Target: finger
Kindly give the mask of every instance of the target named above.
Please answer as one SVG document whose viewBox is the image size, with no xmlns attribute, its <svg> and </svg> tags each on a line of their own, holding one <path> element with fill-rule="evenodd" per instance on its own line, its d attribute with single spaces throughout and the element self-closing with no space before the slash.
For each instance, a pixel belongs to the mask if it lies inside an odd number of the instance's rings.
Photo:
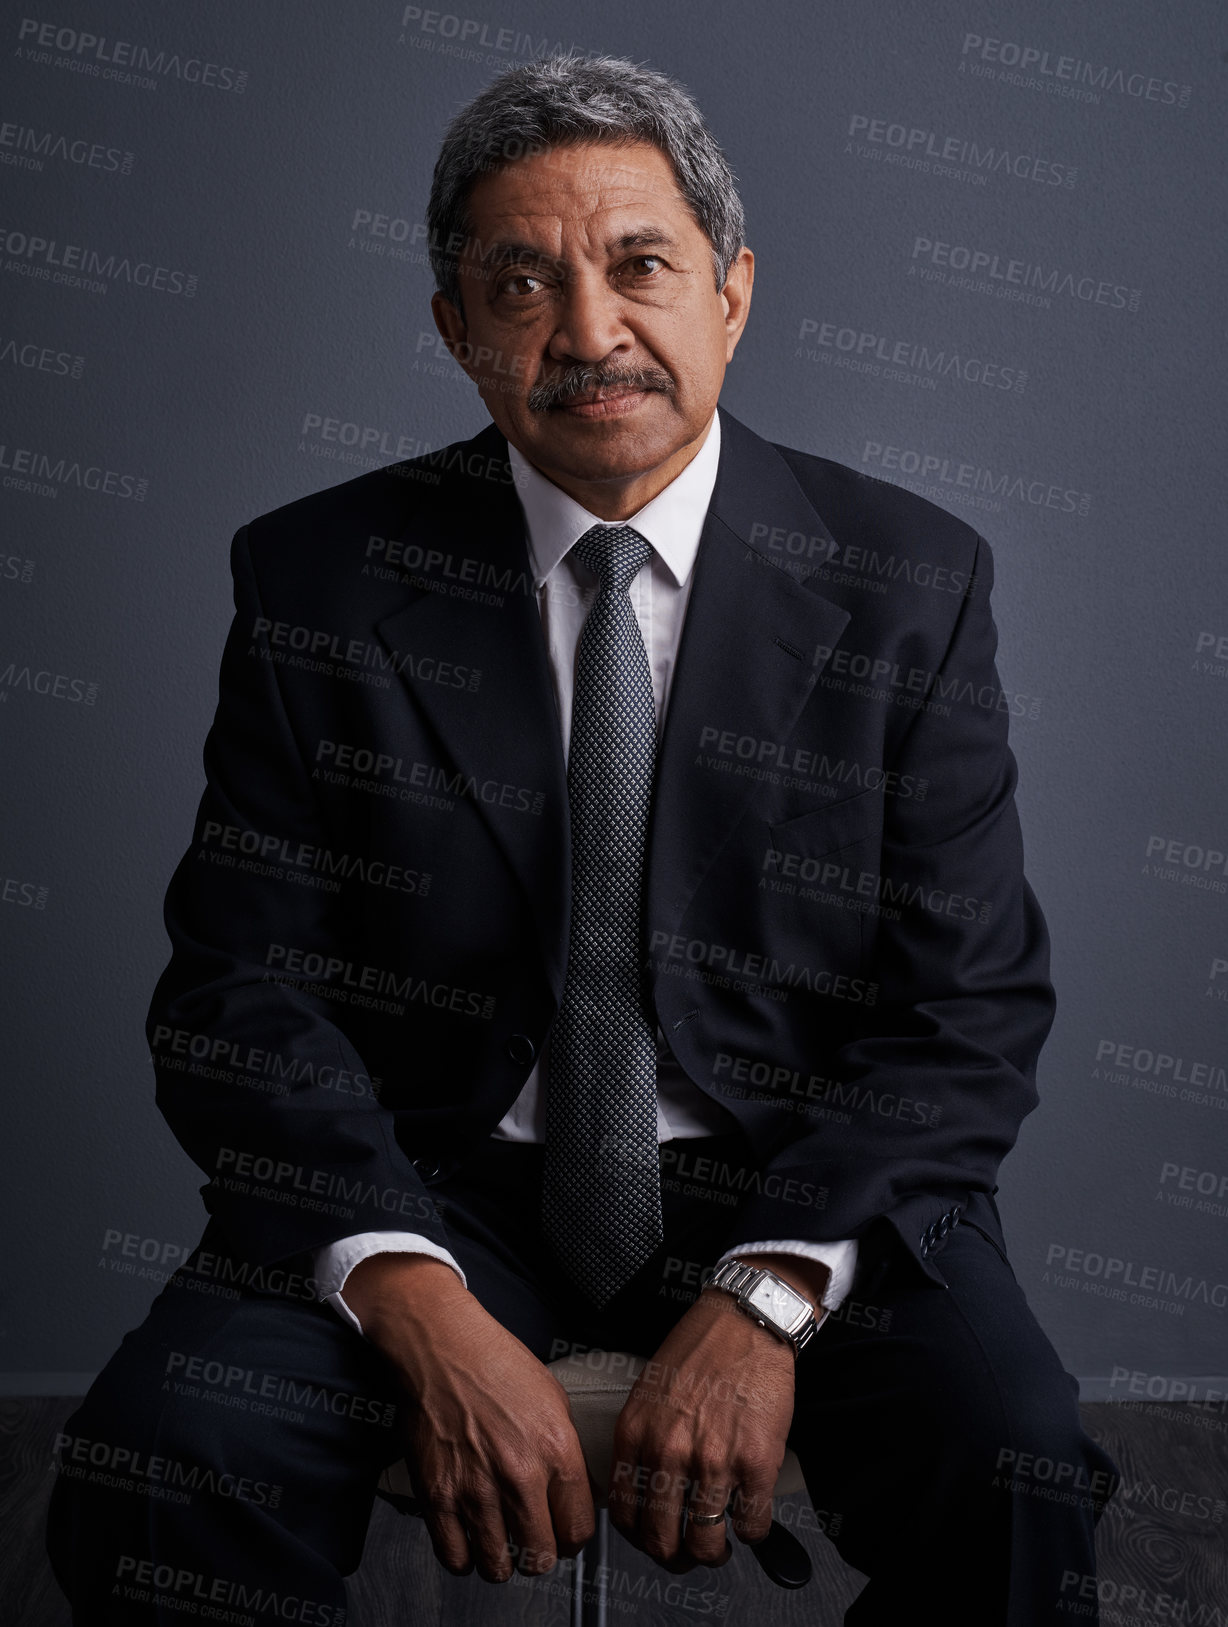
<svg viewBox="0 0 1228 1627">
<path fill-rule="evenodd" d="M 553 1568 L 558 1558 L 553 1524 L 545 1484 L 537 1481 L 517 1486 L 505 1486 L 503 1493 L 503 1515 L 510 1542 L 510 1556 L 516 1569 L 523 1575 L 541 1574 Z"/>
<path fill-rule="evenodd" d="M 770 1480 L 765 1476 L 746 1472 L 734 1491 L 731 1509 L 733 1531 L 741 1542 L 752 1544 L 762 1541 L 767 1535 L 772 1523 L 774 1478 Z"/>
<path fill-rule="evenodd" d="M 718 1568 L 728 1563 L 732 1556 L 733 1551 L 726 1524 L 719 1526 L 706 1528 L 715 1532 L 719 1540 L 719 1551 L 712 1557 L 696 1558 L 686 1543 L 687 1531 L 684 1527 L 683 1553 L 687 1556 L 686 1570 L 698 1565 L 711 1568 Z"/>
<path fill-rule="evenodd" d="M 406 1462 L 419 1511 L 425 1522 L 437 1559 L 449 1571 L 458 1576 L 472 1573 L 474 1561 L 454 1487 L 445 1482 L 432 1484 L 432 1476 L 424 1462 L 416 1441 L 411 1436 L 406 1443 Z"/>
<path fill-rule="evenodd" d="M 669 1570 L 690 1569 L 694 1561 L 684 1550 L 682 1540 L 683 1508 L 692 1484 L 680 1461 L 671 1455 L 657 1461 L 650 1469 L 640 1513 L 637 1545 L 660 1565 Z"/>
<path fill-rule="evenodd" d="M 472 1492 L 465 1504 L 463 1512 L 475 1565 L 479 1575 L 488 1582 L 501 1583 L 509 1580 L 513 1570 L 513 1551 L 510 1543 L 501 1500 L 495 1491 Z"/>
<path fill-rule="evenodd" d="M 638 1456 L 638 1448 L 630 1443 L 620 1443 L 616 1438 L 612 1455 L 611 1472 L 607 1495 L 610 1523 L 629 1541 L 638 1546 L 638 1534 L 642 1499 L 641 1488 L 644 1472 Z"/>
<path fill-rule="evenodd" d="M 592 1490 L 586 1469 L 577 1473 L 573 1470 L 556 1472 L 548 1482 L 546 1493 L 557 1553 L 562 1557 L 574 1557 L 594 1535 L 596 1528 L 596 1514 Z"/>
<path fill-rule="evenodd" d="M 457 1576 L 470 1574 L 475 1566 L 465 1527 L 458 1512 L 423 1500 L 421 1506 L 436 1556 L 441 1564 Z"/>
<path fill-rule="evenodd" d="M 683 1535 L 683 1547 L 696 1563 L 708 1566 L 724 1565 L 732 1552 L 728 1537 L 724 1511 L 732 1495 L 733 1487 L 729 1479 L 701 1472 L 693 1477 L 686 1503 L 686 1518 Z M 711 1517 L 721 1515 L 719 1523 Z M 704 1522 L 696 1524 L 696 1515 Z"/>
</svg>

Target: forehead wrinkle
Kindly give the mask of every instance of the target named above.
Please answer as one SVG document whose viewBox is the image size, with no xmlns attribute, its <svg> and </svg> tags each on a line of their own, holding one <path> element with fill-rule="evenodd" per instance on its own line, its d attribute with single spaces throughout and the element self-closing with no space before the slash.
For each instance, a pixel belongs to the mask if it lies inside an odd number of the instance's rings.
<svg viewBox="0 0 1228 1627">
<path fill-rule="evenodd" d="M 626 225 L 620 232 L 616 220 L 603 241 L 587 251 L 586 259 L 650 245 L 677 252 L 683 247 L 676 228 L 672 232 L 661 218 L 675 208 L 686 209 L 673 174 L 616 162 L 593 154 L 582 164 L 531 176 L 511 171 L 510 196 L 498 199 L 499 185 L 510 177 L 507 170 L 485 183 L 494 193 L 494 222 L 489 226 L 485 245 L 478 241 L 479 263 L 486 270 L 514 259 L 550 261 L 566 268 L 574 263 L 565 250 L 566 238 L 591 246 L 601 230 L 598 216 L 622 215 Z M 550 244 L 533 242 L 539 220 Z"/>
</svg>

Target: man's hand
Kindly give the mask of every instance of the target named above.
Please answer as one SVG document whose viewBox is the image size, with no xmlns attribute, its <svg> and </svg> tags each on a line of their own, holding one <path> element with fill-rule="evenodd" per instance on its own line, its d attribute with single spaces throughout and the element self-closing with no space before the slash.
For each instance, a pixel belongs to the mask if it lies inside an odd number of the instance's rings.
<svg viewBox="0 0 1228 1627">
<path fill-rule="evenodd" d="M 794 1354 L 778 1336 L 756 1325 L 724 1291 L 707 1288 L 679 1320 L 635 1384 L 616 1424 L 609 1503 L 611 1522 L 628 1540 L 675 1574 L 697 1565 L 720 1566 L 732 1555 L 724 1523 L 682 1527 L 683 1508 L 700 1515 L 720 1512 L 733 1497 L 733 1528 L 741 1541 L 755 1543 L 767 1536 L 772 1516 L 772 1493 L 785 1450 L 794 1404 Z M 815 1277 L 810 1269 L 793 1277 L 791 1285 L 808 1294 Z M 777 1256 L 745 1257 L 776 1270 Z"/>
<path fill-rule="evenodd" d="M 573 1557 L 595 1531 L 595 1515 L 586 1467 L 565 1391 L 546 1367 L 479 1304 L 448 1264 L 421 1254 L 380 1254 L 362 1261 L 347 1277 L 343 1295 L 369 1337 L 392 1363 L 406 1393 L 406 1457 L 438 1560 L 455 1575 L 475 1569 L 486 1581 L 507 1582 L 514 1567 L 528 1575 L 550 1570 L 559 1555 Z"/>
</svg>

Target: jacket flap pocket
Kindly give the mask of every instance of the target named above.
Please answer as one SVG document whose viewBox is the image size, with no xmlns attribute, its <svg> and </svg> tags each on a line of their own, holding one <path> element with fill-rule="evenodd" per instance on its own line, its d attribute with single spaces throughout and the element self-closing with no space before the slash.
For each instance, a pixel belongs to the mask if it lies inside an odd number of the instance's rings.
<svg viewBox="0 0 1228 1627">
<path fill-rule="evenodd" d="M 881 832 L 883 796 L 881 789 L 874 787 L 778 822 L 769 822 L 774 846 L 780 850 L 816 858 L 872 837 L 877 839 Z"/>
</svg>

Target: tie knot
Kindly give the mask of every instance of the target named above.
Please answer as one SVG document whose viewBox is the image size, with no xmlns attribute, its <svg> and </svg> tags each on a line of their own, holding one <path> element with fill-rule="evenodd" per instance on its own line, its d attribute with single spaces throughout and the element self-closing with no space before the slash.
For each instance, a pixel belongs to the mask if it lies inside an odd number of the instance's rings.
<svg viewBox="0 0 1228 1627">
<path fill-rule="evenodd" d="M 577 540 L 572 551 L 598 578 L 603 588 L 621 592 L 626 590 L 643 565 L 649 561 L 653 551 L 651 543 L 630 526 L 602 524 L 592 527 Z"/>
</svg>

